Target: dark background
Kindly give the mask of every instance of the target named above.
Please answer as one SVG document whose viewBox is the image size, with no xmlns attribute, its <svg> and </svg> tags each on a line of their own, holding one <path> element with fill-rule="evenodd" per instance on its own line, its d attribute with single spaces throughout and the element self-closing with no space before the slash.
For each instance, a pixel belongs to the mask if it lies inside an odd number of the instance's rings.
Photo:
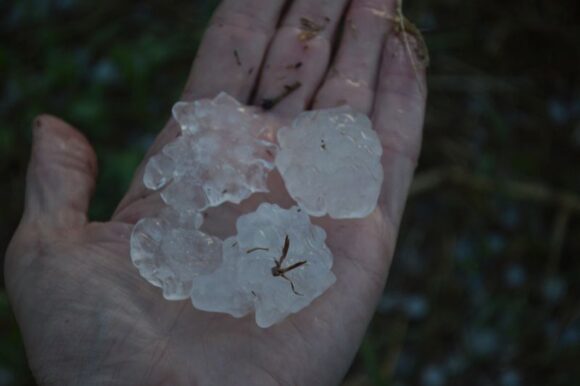
<svg viewBox="0 0 580 386">
<path fill-rule="evenodd" d="M 430 92 L 423 153 L 402 229 L 396 258 L 385 294 L 344 385 L 504 385 L 580 385 L 580 124 L 580 6 L 578 0 L 409 0 L 405 12 L 423 31 L 431 51 Z M 101 173 L 90 213 L 93 219 L 107 219 L 126 188 L 132 172 L 178 98 L 201 34 L 216 1 L 84 1 L 0 0 L 0 251 L 4 251 L 21 214 L 24 176 L 29 151 L 31 119 L 42 111 L 61 116 L 82 130 L 97 149 Z M 0 284 L 0 385 L 34 385 L 27 369 L 21 340 L 4 291 Z"/>
</svg>

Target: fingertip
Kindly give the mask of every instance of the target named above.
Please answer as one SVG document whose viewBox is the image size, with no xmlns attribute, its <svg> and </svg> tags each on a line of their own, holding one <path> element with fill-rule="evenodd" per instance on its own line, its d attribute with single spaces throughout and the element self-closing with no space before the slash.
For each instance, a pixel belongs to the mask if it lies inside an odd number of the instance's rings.
<svg viewBox="0 0 580 386">
<path fill-rule="evenodd" d="M 65 151 L 76 155 L 86 162 L 86 166 L 92 175 L 96 176 L 98 172 L 98 167 L 96 153 L 85 135 L 68 123 L 58 117 L 44 113 L 35 117 L 32 123 L 33 145 L 33 151 L 39 151 L 46 152 L 46 147 L 55 151 Z"/>
<path fill-rule="evenodd" d="M 94 189 L 97 170 L 96 154 L 84 135 L 67 123 L 57 117 L 47 114 L 41 114 L 34 119 L 32 123 L 33 138 L 31 155 L 27 175 L 25 207 L 23 220 L 36 221 L 40 219 L 48 223 L 58 226 L 70 227 L 85 223 L 90 197 Z"/>
<path fill-rule="evenodd" d="M 393 78 L 401 86 L 410 92 L 419 91 L 424 100 L 427 96 L 426 73 L 429 63 L 429 55 L 427 47 L 419 31 L 410 22 L 406 22 L 404 31 L 400 25 L 396 24 L 393 29 L 388 35 L 385 45 L 381 74 L 381 80 L 380 85 L 384 86 L 393 87 Z"/>
<path fill-rule="evenodd" d="M 427 92 L 426 81 L 426 70 L 428 63 L 428 54 L 418 30 L 414 33 L 410 23 L 406 21 L 404 27 L 396 23 L 388 36 L 384 47 L 373 115 L 373 122 L 383 145 L 383 155 L 382 160 L 385 177 L 380 201 L 382 207 L 394 224 L 399 224 L 402 216 L 411 180 L 419 158 L 424 122 Z"/>
</svg>

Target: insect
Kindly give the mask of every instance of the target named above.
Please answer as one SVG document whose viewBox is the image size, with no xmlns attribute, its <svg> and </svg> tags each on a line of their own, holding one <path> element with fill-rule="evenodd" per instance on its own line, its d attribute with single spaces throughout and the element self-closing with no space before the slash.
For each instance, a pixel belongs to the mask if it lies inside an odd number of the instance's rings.
<svg viewBox="0 0 580 386">
<path fill-rule="evenodd" d="M 273 277 L 281 277 L 290 282 L 292 290 L 296 295 L 303 296 L 302 294 L 296 291 L 293 281 L 286 276 L 285 274 L 307 263 L 307 261 L 305 260 L 297 262 L 287 267 L 282 267 L 282 265 L 287 256 L 290 244 L 289 236 L 286 234 L 281 256 L 277 259 L 274 259 L 275 266 L 271 270 Z M 256 247 L 246 251 L 248 254 L 259 250 L 268 251 L 268 248 L 264 248 Z"/>
</svg>

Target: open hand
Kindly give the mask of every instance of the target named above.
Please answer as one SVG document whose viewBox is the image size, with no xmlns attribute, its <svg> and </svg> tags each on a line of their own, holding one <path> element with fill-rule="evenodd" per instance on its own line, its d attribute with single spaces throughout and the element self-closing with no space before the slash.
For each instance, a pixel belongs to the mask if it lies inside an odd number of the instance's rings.
<svg viewBox="0 0 580 386">
<path fill-rule="evenodd" d="M 283 121 L 305 110 L 348 104 L 370 116 L 384 147 L 383 162 L 385 178 L 378 209 L 365 220 L 334 221 L 324 218 L 316 222 L 327 230 L 327 243 L 335 257 L 336 284 L 304 310 L 265 330 L 256 326 L 252 315 L 239 320 L 224 314 L 199 312 L 187 301 L 171 302 L 162 298 L 161 291 L 143 280 L 129 258 L 128 242 L 133 224 L 143 217 L 155 215 L 162 203 L 157 192 L 148 191 L 141 181 L 147 159 L 180 133 L 177 124 L 170 119 L 141 164 L 127 193 L 109 222 L 99 223 L 88 221 L 87 211 L 97 172 L 95 153 L 85 138 L 76 130 L 57 118 L 44 115 L 35 120 L 33 149 L 27 179 L 25 214 L 6 255 L 6 285 L 23 336 L 32 371 L 40 385 L 335 385 L 341 380 L 355 355 L 385 283 L 410 182 L 419 152 L 426 97 L 422 46 L 413 35 L 397 32 L 395 0 L 344 0 L 324 1 L 294 0 L 283 16 L 284 0 L 224 0 L 206 31 L 181 99 L 186 100 L 213 97 L 222 90 L 243 102 L 264 106 Z M 254 210 L 261 201 L 275 202 L 286 208 L 291 204 L 279 177 L 274 172 L 269 182 L 271 193 L 256 195 L 239 206 L 228 205 L 208 211 L 207 228 L 219 236 L 231 234 L 236 215 Z M 340 41 L 336 35 L 343 12 L 347 12 Z M 331 60 L 334 45 L 339 47 Z"/>
</svg>

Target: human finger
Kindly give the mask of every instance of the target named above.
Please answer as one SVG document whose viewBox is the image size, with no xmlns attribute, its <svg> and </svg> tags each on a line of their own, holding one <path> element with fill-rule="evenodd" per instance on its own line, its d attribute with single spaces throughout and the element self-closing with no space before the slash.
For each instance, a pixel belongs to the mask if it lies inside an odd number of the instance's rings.
<svg viewBox="0 0 580 386">
<path fill-rule="evenodd" d="M 317 109 L 348 105 L 365 114 L 370 113 L 373 104 L 376 82 L 381 59 L 381 54 L 386 34 L 391 27 L 396 0 L 353 0 L 345 19 L 342 38 L 335 58 L 325 79 L 314 100 L 313 107 Z"/>
<path fill-rule="evenodd" d="M 182 100 L 191 100 L 214 97 L 220 92 L 225 92 L 245 103 L 253 89 L 266 49 L 278 22 L 285 0 L 224 0 L 216 11 L 205 33 L 194 61 L 182 95 Z M 142 181 L 145 167 L 150 157 L 159 152 L 161 148 L 178 136 L 180 129 L 175 120 L 171 118 L 154 142 L 136 171 L 132 182 L 126 194 L 119 205 L 115 213 L 122 211 L 130 204 L 145 197 L 148 193 Z"/>
<path fill-rule="evenodd" d="M 373 123 L 383 147 L 382 163 L 385 177 L 379 202 L 394 224 L 398 224 L 401 218 L 407 195 L 420 152 L 427 96 L 426 79 L 426 69 L 428 61 L 427 50 L 417 30 L 412 33 L 400 32 L 389 35 L 383 53 L 372 116 Z"/>
<path fill-rule="evenodd" d="M 341 0 L 318 2 L 307 0 L 297 0 L 292 5 L 277 31 L 265 60 L 254 103 L 282 115 L 294 115 L 302 111 L 309 105 L 312 98 L 326 72 L 331 53 L 334 37 L 345 7 L 349 1 Z"/>
<path fill-rule="evenodd" d="M 32 151 L 26 178 L 26 190 L 23 223 L 40 221 L 46 226 L 52 226 L 60 228 L 73 228 L 84 224 L 88 221 L 87 214 L 91 196 L 94 189 L 97 170 L 97 164 L 95 152 L 85 137 L 75 128 L 58 118 L 48 115 L 41 115 L 34 120 Z"/>
</svg>

